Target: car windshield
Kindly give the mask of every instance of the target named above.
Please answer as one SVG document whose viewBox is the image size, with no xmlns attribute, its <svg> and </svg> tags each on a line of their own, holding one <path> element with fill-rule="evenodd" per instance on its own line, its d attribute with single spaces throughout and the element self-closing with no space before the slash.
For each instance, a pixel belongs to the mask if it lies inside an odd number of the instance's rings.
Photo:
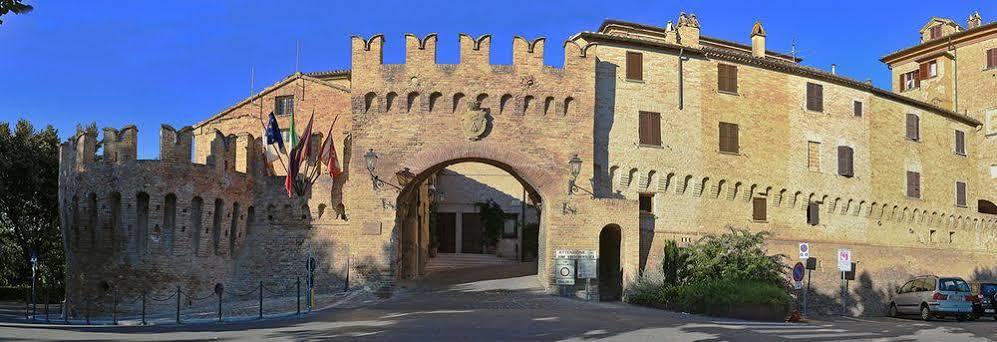
<svg viewBox="0 0 997 342">
<path fill-rule="evenodd" d="M 940 287 L 939 290 L 942 291 L 950 291 L 969 292 L 970 290 L 968 283 L 961 279 L 955 278 L 943 278 L 939 280 Z"/>
<path fill-rule="evenodd" d="M 987 296 L 994 295 L 992 294 L 997 293 L 997 284 L 982 284 L 981 287 L 981 293 Z"/>
</svg>

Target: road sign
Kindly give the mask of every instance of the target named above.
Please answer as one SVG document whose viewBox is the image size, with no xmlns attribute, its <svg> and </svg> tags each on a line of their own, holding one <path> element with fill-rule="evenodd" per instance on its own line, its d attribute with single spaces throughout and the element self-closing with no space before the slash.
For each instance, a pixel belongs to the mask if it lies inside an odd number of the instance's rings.
<svg viewBox="0 0 997 342">
<path fill-rule="evenodd" d="M 598 265 L 597 259 L 578 259 L 577 264 L 577 278 L 582 279 L 597 279 L 598 277 L 597 273 Z"/>
<path fill-rule="evenodd" d="M 808 243 L 800 243 L 799 246 L 799 258 L 804 260 L 809 258 L 810 256 L 810 248 Z"/>
<path fill-rule="evenodd" d="M 802 289 L 803 287 L 802 281 L 794 281 L 794 288 L 798 290 Z"/>
<path fill-rule="evenodd" d="M 594 250 L 555 250 L 555 259 L 597 259 L 597 252 Z"/>
<path fill-rule="evenodd" d="M 554 269 L 555 275 L 555 281 L 557 285 L 575 285 L 575 259 L 555 259 Z"/>
<path fill-rule="evenodd" d="M 852 253 L 850 249 L 837 249 L 837 259 L 838 269 L 843 272 L 851 270 L 851 266 L 853 261 L 853 257 Z"/>
<path fill-rule="evenodd" d="M 798 282 L 802 281 L 804 276 L 805 270 L 803 263 L 799 262 L 797 262 L 794 267 L 793 270 L 793 280 L 797 282 Z"/>
</svg>

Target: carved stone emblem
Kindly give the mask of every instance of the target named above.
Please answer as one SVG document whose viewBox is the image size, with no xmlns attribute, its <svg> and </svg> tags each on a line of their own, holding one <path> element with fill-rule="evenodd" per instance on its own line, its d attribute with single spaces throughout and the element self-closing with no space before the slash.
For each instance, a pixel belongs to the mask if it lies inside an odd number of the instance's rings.
<svg viewBox="0 0 997 342">
<path fill-rule="evenodd" d="M 488 123 L 487 110 L 481 109 L 479 103 L 473 103 L 467 110 L 462 117 L 462 127 L 463 133 L 469 140 L 474 141 L 480 140 L 484 136 L 488 129 Z"/>
</svg>

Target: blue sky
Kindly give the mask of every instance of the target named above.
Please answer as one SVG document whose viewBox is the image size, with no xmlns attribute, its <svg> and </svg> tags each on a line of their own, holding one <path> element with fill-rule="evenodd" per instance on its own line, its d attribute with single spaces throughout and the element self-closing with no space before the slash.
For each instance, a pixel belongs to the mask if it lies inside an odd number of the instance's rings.
<svg viewBox="0 0 997 342">
<path fill-rule="evenodd" d="M 862 80 L 871 78 L 878 87 L 889 87 L 889 70 L 877 60 L 888 53 L 917 43 L 919 28 L 932 16 L 950 17 L 964 26 L 970 12 L 979 9 L 986 23 L 997 19 L 997 1 L 708 1 L 501 1 L 497 2 L 389 1 L 50 1 L 26 0 L 37 8 L 29 15 L 6 15 L 0 29 L 0 122 L 27 118 L 37 125 L 53 124 L 64 138 L 72 133 L 77 122 L 96 122 L 99 127 L 135 124 L 139 127 L 139 158 L 157 157 L 159 123 L 168 123 L 177 127 L 195 123 L 247 97 L 250 91 L 250 70 L 255 68 L 257 90 L 295 72 L 295 44 L 301 42 L 300 70 L 311 71 L 348 68 L 350 64 L 350 36 L 383 33 L 387 39 L 385 63 L 401 63 L 404 58 L 404 33 L 440 34 L 439 63 L 455 63 L 458 59 L 457 33 L 493 34 L 492 63 L 510 63 L 512 36 L 548 37 L 547 64 L 560 65 L 563 53 L 559 43 L 575 32 L 596 29 L 606 17 L 661 26 L 682 11 L 697 13 L 704 35 L 747 43 L 753 21 L 761 19 L 768 33 L 768 49 L 788 52 L 794 38 L 806 65 L 827 69 L 835 62 L 838 73 Z"/>
</svg>

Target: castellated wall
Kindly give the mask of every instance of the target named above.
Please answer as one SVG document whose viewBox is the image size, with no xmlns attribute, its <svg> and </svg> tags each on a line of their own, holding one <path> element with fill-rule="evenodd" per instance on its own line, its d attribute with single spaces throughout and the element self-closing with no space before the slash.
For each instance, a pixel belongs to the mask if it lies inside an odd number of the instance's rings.
<svg viewBox="0 0 997 342">
<path fill-rule="evenodd" d="M 119 130 L 106 128 L 99 149 L 96 136 L 83 132 L 62 145 L 60 155 L 60 214 L 67 258 L 67 302 L 73 315 L 81 315 L 86 301 L 95 312 L 106 312 L 111 304 L 110 295 L 103 290 L 105 282 L 116 289 L 119 303 L 132 302 L 144 292 L 160 297 L 169 296 L 179 286 L 191 297 L 203 297 L 210 293 L 216 283 L 222 283 L 228 291 L 244 292 L 257 287 L 260 280 L 273 289 L 294 289 L 296 277 L 305 275 L 305 260 L 310 256 L 317 258 L 316 284 L 319 292 L 341 291 L 345 277 L 346 252 L 309 227 L 314 215 L 305 201 L 289 198 L 282 192 L 283 178 L 266 175 L 258 160 L 260 141 L 250 134 L 225 135 L 215 130 L 203 164 L 192 162 L 193 129 L 186 127 L 178 130 L 164 124 L 160 131 L 161 155 L 160 160 L 135 160 L 137 129 L 131 126 Z M 175 307 L 175 302 L 149 302 L 150 311 L 158 306 Z M 185 298 L 183 306 L 196 305 Z"/>
</svg>

